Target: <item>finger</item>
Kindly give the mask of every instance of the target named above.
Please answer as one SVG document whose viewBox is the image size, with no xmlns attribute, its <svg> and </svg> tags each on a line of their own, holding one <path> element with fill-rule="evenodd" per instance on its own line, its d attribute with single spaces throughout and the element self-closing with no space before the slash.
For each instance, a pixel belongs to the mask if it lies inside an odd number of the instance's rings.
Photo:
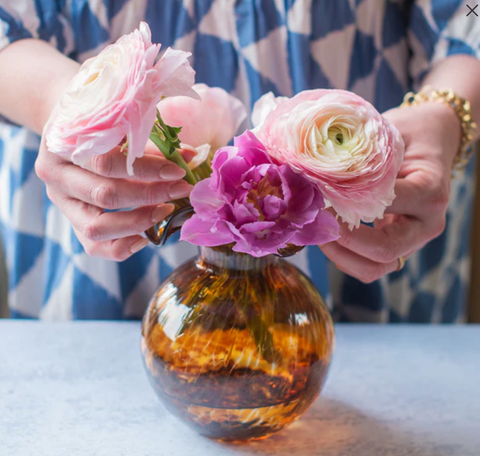
<svg viewBox="0 0 480 456">
<path fill-rule="evenodd" d="M 388 207 L 386 209 L 385 213 L 390 214 L 401 214 L 415 216 L 422 214 L 422 204 L 418 204 L 419 199 L 422 198 L 422 192 L 420 188 L 409 180 L 402 178 L 397 178 L 394 189 L 395 193 L 395 197 L 392 204 Z"/>
<path fill-rule="evenodd" d="M 123 261 L 144 248 L 149 244 L 149 240 L 137 235 L 114 240 L 99 242 L 86 239 L 81 233 L 74 229 L 78 239 L 87 254 L 91 256 L 98 257 L 114 261 Z"/>
<path fill-rule="evenodd" d="M 379 263 L 359 255 L 343 247 L 336 242 L 332 242 L 319 246 L 323 252 L 337 267 L 341 271 L 356 278 L 364 283 L 371 283 L 387 274 L 392 272 L 398 269 L 399 263 L 398 258 L 388 263 Z"/>
<path fill-rule="evenodd" d="M 173 211 L 175 206 L 172 204 L 163 204 L 155 206 L 141 207 L 129 211 L 115 212 L 106 212 L 102 211 L 96 213 L 96 208 L 78 200 L 68 199 L 57 205 L 64 214 L 71 222 L 73 227 L 84 236 L 87 240 L 101 242 L 136 235 L 142 233 L 153 225 L 163 220 Z"/>
<path fill-rule="evenodd" d="M 182 179 L 186 174 L 184 170 L 174 163 L 158 155 L 144 155 L 143 157 L 136 159 L 133 165 L 134 177 L 127 174 L 127 157 L 121 152 L 119 146 L 106 154 L 93 156 L 84 168 L 98 175 L 111 178 L 115 178 L 136 179 L 142 181 L 172 181 Z"/>
<path fill-rule="evenodd" d="M 184 181 L 162 182 L 145 182 L 122 179 L 112 179 L 97 175 L 75 165 L 62 165 L 62 172 L 57 172 L 54 177 L 49 180 L 50 186 L 54 187 L 57 191 L 72 198 L 100 208 L 112 210 L 141 206 L 151 206 L 188 196 L 193 187 Z"/>
<path fill-rule="evenodd" d="M 418 248 L 425 243 L 429 235 L 422 221 L 414 218 L 401 216 L 393 223 L 386 225 L 379 229 L 370 227 L 366 225 L 360 225 L 359 228 L 350 231 L 345 223 L 340 225 L 340 237 L 336 242 L 346 249 L 375 262 L 386 264 L 392 263 L 400 256 L 404 256 L 409 252 Z"/>
<path fill-rule="evenodd" d="M 449 203 L 450 187 L 450 181 L 443 179 L 439 176 L 434 176 L 433 173 L 415 172 L 404 178 L 397 178 L 395 185 L 395 198 L 391 206 L 386 209 L 386 214 L 399 214 L 415 216 L 416 218 L 426 219 L 446 212 Z"/>
<path fill-rule="evenodd" d="M 376 219 L 373 223 L 374 228 L 378 230 L 382 230 L 383 229 L 388 225 L 394 223 L 395 223 L 402 217 L 404 217 L 402 215 L 394 214 L 385 214 L 382 219 Z"/>
</svg>

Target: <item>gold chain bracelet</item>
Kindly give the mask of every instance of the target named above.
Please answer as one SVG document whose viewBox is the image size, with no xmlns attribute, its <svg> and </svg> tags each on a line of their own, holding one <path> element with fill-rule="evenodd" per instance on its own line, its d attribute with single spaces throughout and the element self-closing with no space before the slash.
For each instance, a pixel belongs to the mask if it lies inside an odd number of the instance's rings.
<svg viewBox="0 0 480 456">
<path fill-rule="evenodd" d="M 453 162 L 452 178 L 458 176 L 466 167 L 474 151 L 473 140 L 477 127 L 476 123 L 473 121 L 470 102 L 458 96 L 450 89 L 433 90 L 432 86 L 427 86 L 417 93 L 410 92 L 405 95 L 404 100 L 400 107 L 414 106 L 427 102 L 439 102 L 453 108 L 461 123 L 461 140 L 459 150 Z"/>
</svg>

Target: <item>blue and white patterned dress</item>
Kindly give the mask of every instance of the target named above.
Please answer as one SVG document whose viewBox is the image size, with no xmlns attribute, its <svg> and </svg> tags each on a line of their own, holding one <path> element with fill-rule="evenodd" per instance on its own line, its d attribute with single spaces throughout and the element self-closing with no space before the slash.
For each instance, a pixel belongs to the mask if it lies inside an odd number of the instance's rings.
<svg viewBox="0 0 480 456">
<path fill-rule="evenodd" d="M 17 40 L 30 37 L 45 40 L 70 57 L 81 62 L 146 20 L 152 29 L 153 42 L 193 52 L 192 62 L 197 72 L 197 81 L 227 89 L 250 106 L 265 92 L 290 96 L 302 90 L 321 87 L 349 89 L 370 100 L 381 112 L 398 105 L 406 91 L 419 85 L 431 66 L 452 54 L 480 55 L 480 20 L 472 14 L 467 18 L 466 2 L 454 0 L 245 0 L 0 0 L 0 49 Z M 87 256 L 74 234 L 69 222 L 47 198 L 44 184 L 35 176 L 34 165 L 40 138 L 26 129 L 5 122 L 0 123 L 0 222 L 9 270 L 9 303 L 13 316 L 49 319 L 115 319 L 139 317 L 160 281 L 181 262 L 196 253 L 196 247 L 174 242 L 161 249 L 150 246 L 123 263 L 116 263 Z M 463 320 L 468 276 L 468 239 L 473 178 L 467 176 L 454 186 L 446 231 L 407 262 L 405 269 L 368 286 L 337 271 L 316 247 L 307 248 L 293 260 L 306 271 L 329 299 L 337 318 L 345 321 L 454 322 Z"/>
</svg>

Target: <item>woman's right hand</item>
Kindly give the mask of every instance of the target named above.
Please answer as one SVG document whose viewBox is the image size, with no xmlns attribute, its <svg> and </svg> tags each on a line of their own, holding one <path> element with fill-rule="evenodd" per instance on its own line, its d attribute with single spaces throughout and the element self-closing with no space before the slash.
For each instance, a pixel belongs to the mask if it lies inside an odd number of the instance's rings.
<svg viewBox="0 0 480 456">
<path fill-rule="evenodd" d="M 117 261 L 123 261 L 146 246 L 149 241 L 139 235 L 169 215 L 173 210 L 173 205 L 165 202 L 188 196 L 193 187 L 182 180 L 185 171 L 173 163 L 160 156 L 152 144 L 148 144 L 144 156 L 136 160 L 134 166 L 134 176 L 128 176 L 126 169 L 126 158 L 118 146 L 107 154 L 94 156 L 84 169 L 48 150 L 43 137 L 35 167 L 36 173 L 45 184 L 48 197 L 70 221 L 77 236 L 87 254 Z M 131 211 L 106 212 L 106 210 L 128 209 L 134 207 Z"/>
</svg>

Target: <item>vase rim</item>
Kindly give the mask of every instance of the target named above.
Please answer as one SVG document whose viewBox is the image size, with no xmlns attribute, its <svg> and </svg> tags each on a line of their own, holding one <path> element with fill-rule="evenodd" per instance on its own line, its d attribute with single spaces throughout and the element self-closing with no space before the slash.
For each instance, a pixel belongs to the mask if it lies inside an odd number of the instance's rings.
<svg viewBox="0 0 480 456">
<path fill-rule="evenodd" d="M 226 245 L 211 247 L 200 247 L 200 261 L 204 263 L 227 269 L 242 270 L 250 270 L 261 269 L 268 265 L 276 262 L 280 260 L 279 255 L 271 254 L 260 257 L 255 257 L 249 254 L 241 252 L 237 252 L 233 250 L 233 244 Z"/>
</svg>

